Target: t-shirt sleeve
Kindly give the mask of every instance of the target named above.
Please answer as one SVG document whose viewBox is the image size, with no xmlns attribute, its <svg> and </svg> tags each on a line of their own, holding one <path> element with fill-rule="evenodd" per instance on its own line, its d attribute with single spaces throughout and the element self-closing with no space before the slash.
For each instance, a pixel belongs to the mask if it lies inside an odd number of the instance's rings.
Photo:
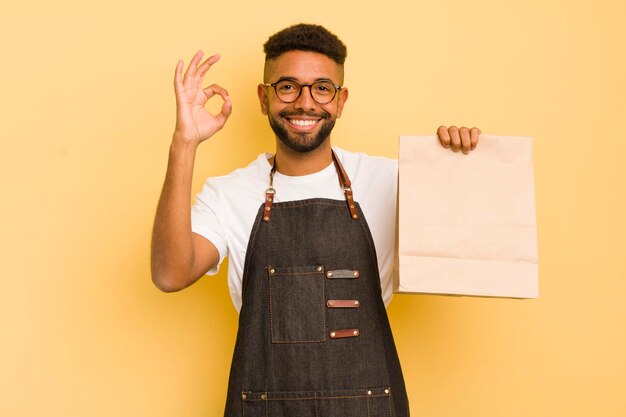
<svg viewBox="0 0 626 417">
<path fill-rule="evenodd" d="M 209 179 L 205 184 L 201 192 L 196 195 L 195 203 L 192 207 L 191 212 L 191 222 L 192 232 L 196 233 L 204 237 L 213 243 L 219 252 L 219 263 L 205 274 L 209 275 L 213 275 L 217 273 L 223 260 L 228 254 L 228 250 L 223 221 L 219 204 L 220 198 L 219 193 L 214 183 Z"/>
</svg>

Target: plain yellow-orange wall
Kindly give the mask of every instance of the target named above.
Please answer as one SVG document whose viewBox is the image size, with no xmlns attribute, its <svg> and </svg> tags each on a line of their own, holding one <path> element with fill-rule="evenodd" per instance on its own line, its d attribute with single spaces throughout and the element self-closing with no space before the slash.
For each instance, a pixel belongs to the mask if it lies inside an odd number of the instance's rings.
<svg viewBox="0 0 626 417">
<path fill-rule="evenodd" d="M 193 417 L 222 415 L 237 318 L 227 292 L 225 270 L 177 294 L 161 294 L 149 280 L 149 245 L 152 221 L 164 174 L 174 118 L 172 74 L 178 58 L 188 60 L 198 48 L 223 56 L 207 77 L 229 89 L 235 108 L 226 128 L 202 147 L 197 157 L 194 194 L 207 176 L 226 173 L 273 147 L 273 136 L 258 108 L 255 89 L 262 76 L 262 45 L 269 35 L 288 25 L 304 21 L 324 24 L 346 41 L 349 51 L 345 77 L 351 96 L 333 134 L 333 143 L 348 149 L 395 157 L 398 134 L 432 134 L 439 124 L 478 125 L 485 133 L 534 136 L 540 267 L 540 300 L 517 300 L 408 295 L 396 296 L 389 309 L 414 416 L 443 417 L 593 416 L 620 417 L 626 416 L 626 179 L 626 104 L 626 6 L 622 0 L 587 1 L 543 0 L 337 1 L 295 2 L 164 0 L 4 2 L 0 9 L 0 262 L 0 416 L 99 417 L 108 416 Z"/>
</svg>

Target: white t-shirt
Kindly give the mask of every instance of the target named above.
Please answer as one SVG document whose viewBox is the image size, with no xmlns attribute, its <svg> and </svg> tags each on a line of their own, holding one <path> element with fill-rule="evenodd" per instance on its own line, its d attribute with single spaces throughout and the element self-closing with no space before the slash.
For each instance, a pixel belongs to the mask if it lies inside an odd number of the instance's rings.
<svg viewBox="0 0 626 417">
<path fill-rule="evenodd" d="M 228 284 L 232 300 L 238 312 L 241 307 L 242 277 L 248 241 L 259 207 L 264 203 L 265 191 L 269 186 L 269 177 L 271 166 L 268 161 L 270 154 L 261 154 L 245 168 L 240 168 L 225 176 L 209 178 L 196 198 L 196 202 L 192 208 L 192 231 L 210 240 L 219 251 L 220 259 L 217 267 L 207 271 L 208 275 L 216 274 L 224 258 L 229 256 Z M 394 254 L 398 161 L 389 158 L 369 156 L 361 153 L 353 153 L 337 148 L 333 148 L 351 181 L 354 198 L 360 205 L 371 232 L 377 253 L 383 299 L 387 306 L 392 296 L 392 274 Z M 333 162 L 323 170 L 313 174 L 301 176 L 286 176 L 277 172 L 274 177 L 275 203 L 313 198 L 326 198 L 345 201 L 345 197 L 339 183 L 335 167 Z"/>
</svg>

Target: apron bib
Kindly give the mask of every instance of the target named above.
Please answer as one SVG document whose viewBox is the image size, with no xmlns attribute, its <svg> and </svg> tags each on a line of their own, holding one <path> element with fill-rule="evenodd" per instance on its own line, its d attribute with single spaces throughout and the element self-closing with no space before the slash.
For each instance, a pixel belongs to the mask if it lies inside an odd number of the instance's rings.
<svg viewBox="0 0 626 417">
<path fill-rule="evenodd" d="M 242 307 L 240 312 L 239 327 L 230 375 L 225 413 L 226 417 L 403 417 L 409 415 L 407 395 L 398 358 L 381 293 L 376 253 L 371 234 L 358 203 L 353 201 L 348 177 L 333 151 L 333 160 L 337 168 L 340 184 L 346 193 L 346 201 L 319 198 L 296 201 L 273 203 L 275 191 L 272 187 L 273 166 L 265 204 L 260 207 L 248 242 L 242 285 Z"/>
</svg>

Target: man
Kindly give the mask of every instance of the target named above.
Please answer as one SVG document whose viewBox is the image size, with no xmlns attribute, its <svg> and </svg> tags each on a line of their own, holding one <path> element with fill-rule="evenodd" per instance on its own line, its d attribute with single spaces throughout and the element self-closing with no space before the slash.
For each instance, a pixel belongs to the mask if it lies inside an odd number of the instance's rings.
<svg viewBox="0 0 626 417">
<path fill-rule="evenodd" d="M 216 54 L 201 63 L 202 53 L 197 52 L 183 76 L 183 61 L 178 62 L 175 74 L 177 117 L 164 187 L 156 213 L 152 252 L 152 279 L 162 291 L 177 291 L 188 286 L 207 273 L 214 274 L 225 255 L 229 256 L 229 286 L 235 307 L 240 310 L 239 330 L 232 364 L 225 416 L 345 416 L 382 415 L 409 416 L 408 403 L 401 370 L 384 306 L 390 301 L 395 217 L 397 164 L 394 160 L 355 154 L 331 147 L 330 134 L 349 96 L 342 82 L 346 48 L 338 38 L 319 25 L 295 25 L 273 35 L 265 45 L 264 82 L 257 87 L 260 106 L 277 138 L 275 156 L 261 155 L 248 166 L 223 177 L 209 179 L 192 209 L 190 203 L 193 166 L 197 146 L 223 128 L 233 108 L 226 90 L 217 85 L 201 88 L 206 73 L 219 58 Z M 439 128 L 438 133 L 443 146 L 466 153 L 477 146 L 479 129 Z M 220 114 L 212 115 L 204 106 L 216 94 L 224 100 Z"/>
</svg>

